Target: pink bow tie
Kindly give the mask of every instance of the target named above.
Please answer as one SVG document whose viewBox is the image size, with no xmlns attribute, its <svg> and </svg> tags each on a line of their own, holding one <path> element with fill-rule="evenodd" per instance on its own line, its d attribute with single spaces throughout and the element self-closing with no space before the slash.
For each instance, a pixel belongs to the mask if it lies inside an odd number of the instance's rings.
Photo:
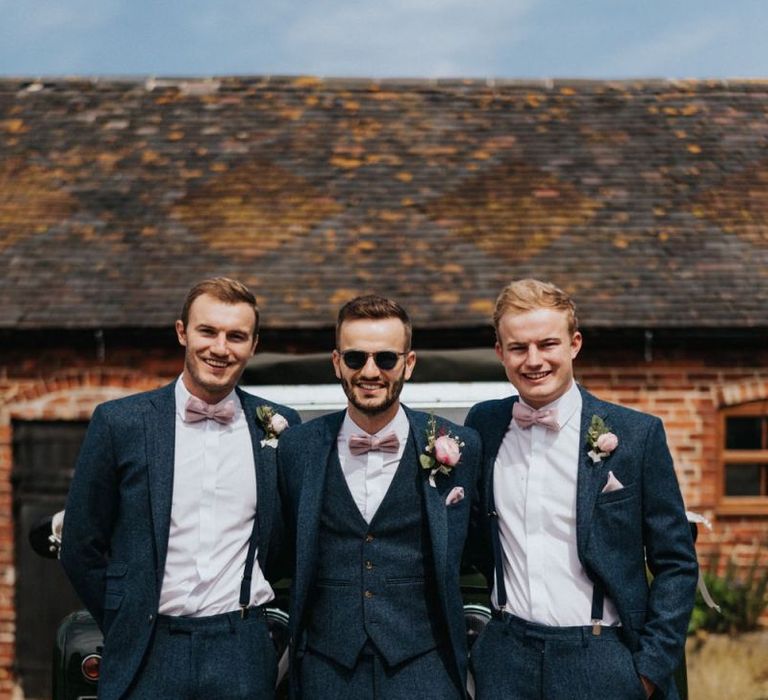
<svg viewBox="0 0 768 700">
<path fill-rule="evenodd" d="M 557 421 L 557 410 L 554 408 L 536 410 L 518 401 L 513 404 L 512 415 L 518 426 L 523 429 L 528 429 L 535 424 L 541 425 L 549 430 L 558 431 L 560 427 Z"/>
<path fill-rule="evenodd" d="M 364 435 L 351 435 L 348 441 L 349 449 L 352 454 L 357 456 L 372 451 L 378 451 L 394 453 L 398 451 L 400 445 L 397 435 L 393 432 L 391 432 L 378 439 L 374 436 Z"/>
<path fill-rule="evenodd" d="M 188 399 L 185 408 L 185 421 L 190 423 L 210 419 L 222 424 L 228 423 L 233 419 L 235 411 L 234 401 L 230 400 L 213 405 L 211 405 L 193 396 Z"/>
</svg>

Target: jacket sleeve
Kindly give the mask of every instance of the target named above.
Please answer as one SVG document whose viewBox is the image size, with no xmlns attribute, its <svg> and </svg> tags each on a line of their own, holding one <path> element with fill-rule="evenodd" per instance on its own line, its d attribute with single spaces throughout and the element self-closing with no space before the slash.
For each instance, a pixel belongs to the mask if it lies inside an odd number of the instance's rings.
<svg viewBox="0 0 768 700">
<path fill-rule="evenodd" d="M 637 671 L 648 678 L 665 694 L 683 652 L 690 617 L 694 602 L 698 575 L 697 559 L 679 487 L 661 421 L 655 418 L 650 429 L 643 457 L 643 535 L 647 565 L 653 577 L 648 598 L 645 623 L 640 631 L 640 645 L 634 656 Z"/>
<path fill-rule="evenodd" d="M 101 405 L 94 412 L 81 449 L 67 500 L 61 550 L 61 562 L 76 592 L 99 626 L 103 625 L 104 609 L 105 573 L 109 556 L 111 535 L 117 506 L 118 492 L 117 474 L 113 446 L 112 429 Z"/>
</svg>

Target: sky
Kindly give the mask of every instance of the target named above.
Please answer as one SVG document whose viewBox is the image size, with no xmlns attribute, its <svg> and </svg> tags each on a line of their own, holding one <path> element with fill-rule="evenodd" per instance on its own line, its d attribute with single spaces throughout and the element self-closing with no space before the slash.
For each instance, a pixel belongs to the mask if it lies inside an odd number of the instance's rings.
<svg viewBox="0 0 768 700">
<path fill-rule="evenodd" d="M 108 76 L 314 75 L 324 77 L 372 77 L 540 79 L 551 78 L 768 78 L 768 0 L 13 0 L 0 0 L 0 75 L 5 77 Z"/>
</svg>

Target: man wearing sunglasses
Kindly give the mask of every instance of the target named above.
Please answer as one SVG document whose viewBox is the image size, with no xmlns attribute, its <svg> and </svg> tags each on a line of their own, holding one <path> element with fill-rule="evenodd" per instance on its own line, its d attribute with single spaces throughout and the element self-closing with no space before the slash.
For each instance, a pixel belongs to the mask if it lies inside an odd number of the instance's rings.
<svg viewBox="0 0 768 700">
<path fill-rule="evenodd" d="M 356 700 L 452 699 L 465 697 L 466 651 L 459 568 L 480 457 L 480 443 L 476 432 L 401 406 L 399 394 L 415 368 L 416 354 L 410 349 L 411 323 L 404 309 L 390 299 L 368 295 L 350 301 L 338 312 L 333 366 L 348 399 L 347 410 L 321 417 L 285 434 L 278 451 L 278 469 L 288 527 L 296 546 L 291 602 L 291 685 L 293 697 L 307 699 L 348 698 Z"/>
</svg>

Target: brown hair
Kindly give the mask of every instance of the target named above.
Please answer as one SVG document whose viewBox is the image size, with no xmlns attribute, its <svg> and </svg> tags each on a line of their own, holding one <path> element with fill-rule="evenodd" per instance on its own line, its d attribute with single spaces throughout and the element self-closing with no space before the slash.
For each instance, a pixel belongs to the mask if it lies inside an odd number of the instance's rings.
<svg viewBox="0 0 768 700">
<path fill-rule="evenodd" d="M 507 313 L 519 314 L 542 308 L 550 308 L 566 312 L 568 319 L 568 326 L 569 332 L 572 336 L 578 329 L 578 323 L 575 304 L 567 293 L 550 283 L 529 278 L 510 282 L 502 291 L 496 301 L 493 317 L 494 326 L 498 334 L 499 323 L 503 315 Z"/>
<path fill-rule="evenodd" d="M 405 327 L 405 352 L 410 350 L 412 334 L 412 326 L 409 316 L 403 307 L 393 300 L 377 295 L 367 295 L 357 297 L 344 304 L 338 312 L 336 327 L 336 343 L 338 347 L 341 326 L 346 321 L 364 319 L 371 319 L 376 320 L 394 318 L 400 319 Z"/>
<path fill-rule="evenodd" d="M 189 290 L 182 309 L 180 317 L 185 330 L 188 322 L 190 309 L 194 301 L 200 296 L 207 294 L 221 301 L 229 304 L 246 303 L 253 308 L 255 316 L 254 337 L 258 334 L 260 314 L 256 298 L 252 292 L 242 283 L 236 280 L 224 277 L 217 277 L 203 280 L 195 285 Z"/>
</svg>

